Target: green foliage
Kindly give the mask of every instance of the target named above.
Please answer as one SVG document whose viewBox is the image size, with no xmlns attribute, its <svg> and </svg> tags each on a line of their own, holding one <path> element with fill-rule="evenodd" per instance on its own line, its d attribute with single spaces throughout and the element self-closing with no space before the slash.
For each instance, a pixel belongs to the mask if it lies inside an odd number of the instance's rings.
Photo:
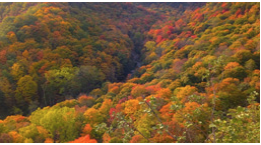
<svg viewBox="0 0 261 145">
<path fill-rule="evenodd" d="M 46 79 L 47 80 L 49 85 L 51 86 L 49 87 L 53 87 L 58 90 L 59 95 L 60 94 L 64 93 L 65 90 L 67 86 L 73 78 L 74 76 L 74 70 L 73 68 L 69 68 L 65 67 L 60 70 L 51 70 L 45 75 Z"/>
<path fill-rule="evenodd" d="M 230 109 L 228 113 L 229 118 L 224 120 L 218 119 L 214 121 L 215 125 L 212 125 L 217 128 L 216 136 L 217 140 L 217 142 L 222 143 L 239 143 L 237 142 L 246 143 L 259 143 L 260 141 L 260 129 L 259 131 L 260 125 L 260 106 L 256 104 L 254 100 L 256 95 L 259 93 L 255 92 L 248 97 L 248 101 L 250 105 L 246 108 L 244 108 L 240 106 L 235 109 Z"/>
<path fill-rule="evenodd" d="M 79 129 L 79 127 L 75 124 L 77 120 L 77 116 L 75 116 L 75 110 L 74 108 L 62 107 L 63 108 L 58 107 L 54 107 L 49 109 L 47 108 L 33 112 L 30 119 L 32 123 L 42 126 L 48 130 L 55 141 L 63 142 L 67 142 L 68 141 L 73 140 L 78 137 Z"/>
<path fill-rule="evenodd" d="M 118 137 L 114 137 L 108 142 L 111 143 L 123 143 L 122 139 L 116 138 Z"/>
<path fill-rule="evenodd" d="M 81 66 L 76 74 L 76 80 L 82 87 L 81 92 L 89 92 L 94 89 L 100 87 L 105 78 L 104 74 L 98 69 L 94 66 Z"/>
<path fill-rule="evenodd" d="M 33 99 L 37 99 L 37 91 L 38 87 L 36 82 L 35 82 L 31 76 L 27 75 L 19 79 L 17 83 L 17 87 L 15 92 L 15 96 L 16 100 L 19 104 L 19 106 L 24 108 L 27 105 L 32 102 Z"/>
</svg>

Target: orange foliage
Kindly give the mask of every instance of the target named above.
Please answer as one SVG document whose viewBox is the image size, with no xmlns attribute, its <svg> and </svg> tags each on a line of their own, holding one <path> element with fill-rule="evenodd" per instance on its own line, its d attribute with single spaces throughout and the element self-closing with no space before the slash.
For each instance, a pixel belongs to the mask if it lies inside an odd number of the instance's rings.
<svg viewBox="0 0 261 145">
<path fill-rule="evenodd" d="M 211 87 L 207 87 L 206 89 L 209 94 L 210 94 L 208 99 L 211 99 L 213 96 L 212 92 L 215 90 L 225 88 L 231 84 L 238 84 L 239 82 L 240 81 L 236 78 L 225 78 L 227 79 L 223 79 L 222 82 L 215 84 Z M 216 97 L 218 97 L 217 94 Z"/>
<path fill-rule="evenodd" d="M 161 98 L 168 99 L 171 97 L 171 93 L 172 93 L 169 88 L 162 88 L 164 89 L 160 89 L 158 92 L 157 96 Z"/>
<path fill-rule="evenodd" d="M 12 115 L 14 116 L 9 116 L 3 121 L 6 123 L 12 120 L 13 120 L 17 123 L 22 122 L 27 122 L 28 121 L 27 117 L 20 115 Z"/>
<path fill-rule="evenodd" d="M 108 114 L 111 107 L 112 107 L 113 103 L 111 100 L 112 99 L 105 99 L 102 104 L 102 105 L 99 109 L 100 113 L 103 115 L 104 115 Z"/>
<path fill-rule="evenodd" d="M 227 5 L 226 1 L 225 3 L 224 1 L 221 6 L 223 8 L 225 8 Z"/>
<path fill-rule="evenodd" d="M 200 69 L 198 68 L 202 66 L 202 62 L 196 62 L 192 67 L 193 71 L 194 70 Z"/>
<path fill-rule="evenodd" d="M 102 137 L 103 139 L 103 143 L 109 143 L 109 142 L 111 138 L 109 134 L 108 133 L 104 133 Z"/>
<path fill-rule="evenodd" d="M 121 85 L 123 84 L 121 83 L 111 83 L 113 84 L 108 84 L 108 92 L 112 92 L 117 94 Z"/>
<path fill-rule="evenodd" d="M 98 142 L 94 139 L 90 139 L 90 135 L 85 135 L 87 136 L 84 136 L 74 140 L 75 141 L 68 142 L 71 143 L 96 143 Z"/>
<path fill-rule="evenodd" d="M 131 95 L 135 97 L 139 97 L 140 96 L 145 95 L 146 91 L 146 89 L 144 85 L 138 85 L 136 86 L 135 86 L 132 88 Z"/>
<path fill-rule="evenodd" d="M 91 125 L 90 124 L 86 124 L 82 132 L 84 132 L 80 135 L 83 136 L 91 133 L 92 129 Z"/>
<path fill-rule="evenodd" d="M 248 108 L 255 107 L 259 107 L 260 105 L 260 103 L 253 103 L 255 104 L 251 104 L 246 107 Z"/>
<path fill-rule="evenodd" d="M 7 37 L 10 41 L 14 43 L 15 41 L 16 43 L 17 39 L 16 34 L 12 31 L 11 31 L 7 33 Z"/>
<path fill-rule="evenodd" d="M 135 135 L 135 137 L 134 135 L 130 141 L 130 143 L 140 143 L 143 138 L 141 135 Z"/>
<path fill-rule="evenodd" d="M 196 102 L 188 102 L 186 103 L 185 104 L 185 108 L 183 110 L 184 113 L 192 113 L 196 108 L 201 107 L 199 106 L 201 105 Z"/>
<path fill-rule="evenodd" d="M 147 92 L 151 93 L 149 94 L 154 94 L 160 90 L 161 89 L 160 85 L 154 85 L 146 87 Z"/>
<path fill-rule="evenodd" d="M 37 128 L 37 132 L 38 130 L 39 134 L 43 135 L 45 138 L 48 137 L 49 133 L 48 132 L 44 127 L 40 126 L 36 126 Z"/>
<path fill-rule="evenodd" d="M 78 99 L 78 100 L 80 104 L 90 106 L 91 103 L 94 102 L 94 98 L 91 96 L 81 95 Z"/>
<path fill-rule="evenodd" d="M 227 64 L 224 68 L 226 70 L 234 68 L 240 66 L 240 64 L 236 62 L 231 62 Z"/>
<path fill-rule="evenodd" d="M 109 92 L 113 92 L 111 93 L 118 94 L 119 92 L 119 87 L 117 86 L 115 86 L 108 91 Z"/>
<path fill-rule="evenodd" d="M 196 102 L 187 102 L 186 104 L 185 102 L 185 107 L 182 109 L 177 111 L 173 116 L 172 121 L 178 121 L 180 126 L 180 127 L 184 127 L 184 124 L 187 118 L 186 119 L 185 114 L 191 114 L 191 115 L 193 114 L 195 109 L 199 108 L 201 105 Z M 201 106 L 205 108 L 208 106 L 206 103 Z M 205 110 L 204 110 L 205 112 L 207 111 Z"/>
<path fill-rule="evenodd" d="M 175 141 L 172 137 L 166 134 L 161 134 L 163 135 L 157 134 L 152 138 L 153 142 L 158 143 L 174 143 Z"/>
<path fill-rule="evenodd" d="M 229 85 L 233 83 L 236 84 L 240 83 L 238 82 L 240 81 L 236 78 L 225 78 L 227 79 L 223 79 L 221 83 L 219 84 L 219 88 L 225 88 Z"/>
<path fill-rule="evenodd" d="M 10 137 L 11 136 L 13 139 L 14 143 L 22 143 L 24 139 L 23 138 L 22 136 L 15 131 L 12 131 L 8 133 Z"/>
<path fill-rule="evenodd" d="M 165 120 L 170 120 L 173 115 L 172 110 L 170 108 L 172 104 L 171 102 L 161 108 L 159 112 L 161 113 L 161 117 Z"/>
<path fill-rule="evenodd" d="M 46 138 L 44 142 L 45 143 L 54 143 L 54 140 L 50 138 Z"/>
<path fill-rule="evenodd" d="M 95 98 L 91 97 L 93 96 L 81 95 L 78 99 L 79 102 L 81 103 L 86 100 L 90 100 Z"/>
</svg>

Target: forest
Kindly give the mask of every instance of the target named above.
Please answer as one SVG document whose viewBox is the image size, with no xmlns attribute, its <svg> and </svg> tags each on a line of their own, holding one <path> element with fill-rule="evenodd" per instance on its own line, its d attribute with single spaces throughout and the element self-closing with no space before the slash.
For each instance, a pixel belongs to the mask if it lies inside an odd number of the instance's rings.
<svg viewBox="0 0 261 145">
<path fill-rule="evenodd" d="M 7 143 L 260 143 L 260 2 L 128 2 L 81 2 L 34 2 L 0 2 L 0 143 Z"/>
</svg>

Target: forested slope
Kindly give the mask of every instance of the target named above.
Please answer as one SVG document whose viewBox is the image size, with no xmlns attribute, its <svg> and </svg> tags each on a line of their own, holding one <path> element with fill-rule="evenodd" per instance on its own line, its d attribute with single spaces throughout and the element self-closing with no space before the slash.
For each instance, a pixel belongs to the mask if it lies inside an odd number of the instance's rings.
<svg viewBox="0 0 261 145">
<path fill-rule="evenodd" d="M 128 142 L 133 143 L 144 142 L 260 142 L 260 28 L 260 3 L 254 3 L 0 3 L 0 118 L 0 142 Z"/>
</svg>

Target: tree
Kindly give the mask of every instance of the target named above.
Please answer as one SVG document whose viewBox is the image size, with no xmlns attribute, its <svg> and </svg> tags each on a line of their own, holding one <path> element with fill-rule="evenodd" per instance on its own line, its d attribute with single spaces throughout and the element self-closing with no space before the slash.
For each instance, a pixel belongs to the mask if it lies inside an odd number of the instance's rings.
<svg viewBox="0 0 261 145">
<path fill-rule="evenodd" d="M 34 100 L 37 100 L 37 91 L 38 87 L 36 82 L 35 82 L 31 76 L 27 75 L 25 75 L 25 76 L 19 79 L 17 83 L 17 87 L 15 93 L 15 97 L 20 107 L 24 108 L 28 107 L 26 106 L 31 103 L 33 99 Z"/>
<path fill-rule="evenodd" d="M 86 117 L 86 121 L 90 124 L 92 125 L 96 125 L 104 121 L 104 119 L 102 115 L 99 111 L 100 110 L 98 110 L 94 108 L 90 108 L 84 112 L 84 116 Z"/>
<path fill-rule="evenodd" d="M 130 99 L 132 100 L 129 100 L 124 103 L 125 105 L 124 112 L 127 116 L 131 116 L 135 115 L 135 114 L 139 109 L 140 108 L 139 101 L 135 99 Z"/>
<path fill-rule="evenodd" d="M 14 63 L 12 67 L 11 68 L 11 72 L 10 72 L 13 77 L 15 80 L 19 80 L 24 74 L 25 76 L 25 71 L 23 66 L 18 63 Z"/>
<path fill-rule="evenodd" d="M 49 137 L 49 135 L 48 131 L 41 126 L 37 126 L 34 124 L 30 124 L 30 125 L 19 129 L 19 134 L 20 134 L 24 137 L 28 139 L 32 139 L 35 143 L 39 142 L 38 143 L 44 142 L 45 139 Z"/>
<path fill-rule="evenodd" d="M 0 50 L 0 62 L 1 64 L 5 64 L 7 60 L 6 55 L 7 50 L 6 52 L 6 50 L 2 50 L 1 52 Z"/>
<path fill-rule="evenodd" d="M 90 124 L 86 124 L 83 129 L 82 132 L 82 134 L 80 135 L 84 136 L 88 134 L 91 134 L 92 128 Z"/>
<path fill-rule="evenodd" d="M 113 104 L 111 100 L 112 99 L 105 99 L 102 104 L 100 108 L 99 107 L 99 112 L 102 114 L 103 118 L 109 118 L 109 114 L 110 108 L 111 108 Z"/>
<path fill-rule="evenodd" d="M 90 135 L 85 135 L 87 136 L 84 136 L 74 140 L 75 141 L 71 141 L 68 143 L 96 143 L 98 142 L 94 139 L 90 139 Z"/>
<path fill-rule="evenodd" d="M 185 87 L 181 87 L 177 88 L 176 89 L 174 92 L 174 93 L 176 92 L 177 99 L 178 97 L 181 101 L 182 102 L 184 103 L 188 101 L 188 97 L 193 94 L 197 93 L 197 88 L 193 86 L 187 85 Z"/>
<path fill-rule="evenodd" d="M 95 101 L 95 99 L 91 96 L 81 95 L 80 97 L 79 95 L 78 101 L 82 107 L 83 106 L 92 107 L 94 105 Z"/>
<path fill-rule="evenodd" d="M 238 106 L 246 106 L 246 96 L 245 92 L 242 92 L 238 87 L 239 83 L 240 83 L 238 79 L 234 78 L 227 78 L 223 80 L 220 83 L 215 85 L 214 87 L 217 88 L 217 94 L 219 102 L 218 100 L 217 103 L 217 108 L 218 110 L 222 110 L 224 111 L 229 109 L 230 108 L 234 108 Z"/>
<path fill-rule="evenodd" d="M 223 142 L 230 143 L 259 143 L 260 141 L 260 129 L 259 131 L 260 125 L 260 104 L 254 101 L 256 96 L 258 96 L 258 92 L 253 92 L 248 98 L 249 107 L 245 108 L 240 106 L 234 109 L 230 109 L 227 115 L 229 116 L 228 118 L 224 119 L 219 119 L 215 120 L 214 124 L 211 124 L 210 127 L 212 126 L 217 128 L 216 136 L 217 138 L 217 142 L 220 143 L 225 143 Z M 212 134 L 209 136 L 212 137 Z"/>
<path fill-rule="evenodd" d="M 2 93 L 3 91 L 5 98 L 5 105 L 6 105 L 11 108 L 11 107 L 15 105 L 15 101 L 14 94 L 15 93 L 12 89 L 12 85 L 11 84 L 6 77 L 4 77 L 0 79 L 0 89 Z"/>
<path fill-rule="evenodd" d="M 229 63 L 224 67 L 225 71 L 221 74 L 225 77 L 230 77 L 237 78 L 241 80 L 246 77 L 246 73 L 244 68 L 236 62 L 231 62 Z"/>
<path fill-rule="evenodd" d="M 77 71 L 73 68 L 64 67 L 59 70 L 51 70 L 46 73 L 45 74 L 46 81 L 45 84 L 42 85 L 42 88 L 44 92 L 44 98 L 46 102 L 50 102 L 46 104 L 48 104 L 53 105 L 59 101 L 64 100 L 65 100 L 66 95 L 68 96 L 72 94 L 72 87 L 77 90 L 77 86 L 76 88 L 73 84 L 75 83 L 72 83 L 75 76 L 75 71 Z"/>
<path fill-rule="evenodd" d="M 75 78 L 77 82 L 81 85 L 81 89 L 80 92 L 85 93 L 87 93 L 96 88 L 100 87 L 105 78 L 104 74 L 98 69 L 94 66 L 80 66 L 79 70 L 76 74 L 76 78 Z"/>
<path fill-rule="evenodd" d="M 77 117 L 75 114 L 75 110 L 74 108 L 62 107 L 57 107 L 55 106 L 51 108 L 39 109 L 32 113 L 31 117 L 30 119 L 32 123 L 42 126 L 49 131 L 55 143 L 56 142 L 66 142 L 72 140 L 73 140 L 78 136 L 80 128 L 80 126 L 76 125 L 78 115 Z"/>
</svg>

